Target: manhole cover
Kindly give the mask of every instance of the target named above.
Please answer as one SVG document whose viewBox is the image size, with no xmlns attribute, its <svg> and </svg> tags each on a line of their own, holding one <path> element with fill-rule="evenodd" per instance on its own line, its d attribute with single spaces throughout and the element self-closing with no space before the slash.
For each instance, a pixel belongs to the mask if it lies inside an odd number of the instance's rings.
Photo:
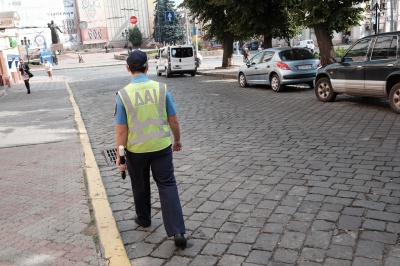
<svg viewBox="0 0 400 266">
<path fill-rule="evenodd" d="M 115 165 L 117 157 L 117 149 L 109 149 L 107 150 L 102 150 L 101 152 L 105 158 L 106 161 L 108 165 Z"/>
</svg>

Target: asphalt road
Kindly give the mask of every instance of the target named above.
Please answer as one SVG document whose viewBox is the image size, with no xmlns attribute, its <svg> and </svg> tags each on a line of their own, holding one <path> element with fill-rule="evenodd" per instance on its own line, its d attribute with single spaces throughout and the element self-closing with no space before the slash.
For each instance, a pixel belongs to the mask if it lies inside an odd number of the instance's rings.
<svg viewBox="0 0 400 266">
<path fill-rule="evenodd" d="M 122 180 L 114 167 L 107 164 L 101 151 L 115 148 L 113 117 L 115 93 L 131 80 L 123 66 L 101 67 L 84 70 L 61 70 L 56 72 L 67 77 L 86 126 L 117 223 L 129 257 L 134 265 L 338 265 L 399 265 L 400 257 L 399 238 L 400 222 L 400 115 L 391 112 L 388 101 L 340 96 L 333 103 L 322 103 L 317 101 L 312 90 L 293 86 L 281 93 L 274 93 L 270 88 L 261 86 L 240 89 L 236 80 L 224 80 L 207 76 L 177 76 L 173 78 L 157 77 L 152 64 L 149 78 L 166 83 L 176 103 L 182 132 L 183 150 L 174 154 L 174 163 L 187 230 L 188 246 L 185 250 L 176 249 L 171 238 L 167 238 L 162 223 L 159 199 L 156 186 L 152 184 L 153 193 L 152 202 L 153 217 L 152 226 L 145 229 L 137 226 L 132 219 L 135 215 L 129 180 Z"/>
</svg>

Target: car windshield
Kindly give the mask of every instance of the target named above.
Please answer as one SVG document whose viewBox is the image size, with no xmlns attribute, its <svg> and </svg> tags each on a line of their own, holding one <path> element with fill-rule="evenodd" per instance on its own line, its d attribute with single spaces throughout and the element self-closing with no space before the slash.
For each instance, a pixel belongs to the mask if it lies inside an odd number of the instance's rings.
<svg viewBox="0 0 400 266">
<path fill-rule="evenodd" d="M 302 60 L 313 59 L 315 58 L 313 54 L 309 51 L 304 49 L 294 49 L 290 50 L 282 51 L 279 55 L 282 61 L 287 61 Z"/>
</svg>

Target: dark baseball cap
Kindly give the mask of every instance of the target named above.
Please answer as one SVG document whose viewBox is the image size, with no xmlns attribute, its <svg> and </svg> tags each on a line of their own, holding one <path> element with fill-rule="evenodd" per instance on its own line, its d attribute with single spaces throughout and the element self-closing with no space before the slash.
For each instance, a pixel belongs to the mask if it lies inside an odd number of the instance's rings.
<svg viewBox="0 0 400 266">
<path fill-rule="evenodd" d="M 148 58 L 146 53 L 140 50 L 133 50 L 129 55 L 126 61 L 129 66 L 145 67 L 147 64 Z"/>
</svg>

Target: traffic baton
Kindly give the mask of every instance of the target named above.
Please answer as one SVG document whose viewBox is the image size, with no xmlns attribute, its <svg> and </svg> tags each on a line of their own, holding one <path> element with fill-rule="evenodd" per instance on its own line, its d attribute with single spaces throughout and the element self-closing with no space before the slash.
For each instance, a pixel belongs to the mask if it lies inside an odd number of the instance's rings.
<svg viewBox="0 0 400 266">
<path fill-rule="evenodd" d="M 125 165 L 125 150 L 123 145 L 120 145 L 119 148 L 120 161 L 120 165 Z M 121 174 L 122 179 L 125 179 L 126 178 L 126 174 L 124 170 Z"/>
</svg>

